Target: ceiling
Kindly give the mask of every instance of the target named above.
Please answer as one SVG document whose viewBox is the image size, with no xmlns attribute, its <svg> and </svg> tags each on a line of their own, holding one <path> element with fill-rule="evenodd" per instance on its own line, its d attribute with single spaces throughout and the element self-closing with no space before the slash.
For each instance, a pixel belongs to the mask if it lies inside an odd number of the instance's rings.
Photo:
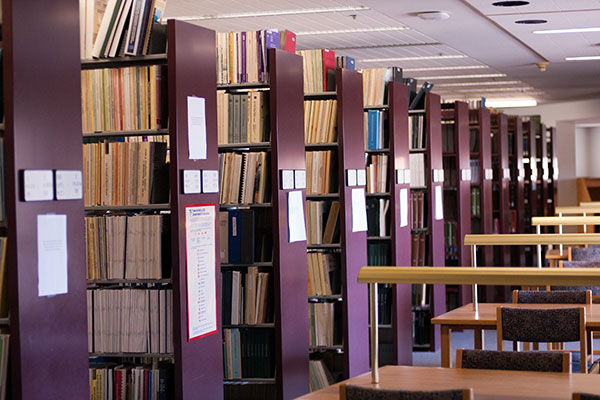
<svg viewBox="0 0 600 400">
<path fill-rule="evenodd" d="M 220 32 L 265 29 L 288 29 L 298 34 L 297 43 L 298 49 L 321 48 L 335 49 L 337 55 L 347 55 L 355 58 L 359 68 L 398 66 L 404 69 L 404 75 L 429 80 L 435 84 L 434 90 L 446 99 L 509 98 L 534 98 L 540 103 L 595 97 L 600 93 L 600 61 L 564 61 L 567 56 L 600 56 L 600 32 L 544 35 L 532 34 L 533 30 L 593 27 L 600 27 L 600 0 L 530 0 L 528 5 L 516 7 L 499 7 L 491 5 L 495 0 L 332 0 L 326 2 L 311 0 L 168 0 L 165 17 L 180 18 Z M 445 11 L 451 16 L 445 20 L 422 20 L 416 13 L 434 10 Z M 548 22 L 540 25 L 523 25 L 514 22 L 523 19 L 542 19 Z M 540 72 L 535 63 L 549 62 L 546 72 Z M 360 32 L 318 33 L 333 30 L 360 30 Z M 235 15 L 241 13 L 263 14 L 259 16 Z"/>
</svg>

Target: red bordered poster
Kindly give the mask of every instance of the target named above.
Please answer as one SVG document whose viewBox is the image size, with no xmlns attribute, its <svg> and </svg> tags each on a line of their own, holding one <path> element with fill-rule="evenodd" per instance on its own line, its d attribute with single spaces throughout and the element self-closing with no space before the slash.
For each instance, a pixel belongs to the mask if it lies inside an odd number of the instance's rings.
<svg viewBox="0 0 600 400">
<path fill-rule="evenodd" d="M 216 204 L 200 204 L 198 205 L 189 205 L 185 207 L 186 253 L 187 295 L 188 325 L 188 340 L 191 341 L 217 332 L 216 254 Z"/>
</svg>

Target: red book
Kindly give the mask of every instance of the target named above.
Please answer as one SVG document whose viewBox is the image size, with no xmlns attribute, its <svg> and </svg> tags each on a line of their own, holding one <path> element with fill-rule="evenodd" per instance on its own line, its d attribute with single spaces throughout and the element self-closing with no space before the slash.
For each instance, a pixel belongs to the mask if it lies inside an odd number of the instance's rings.
<svg viewBox="0 0 600 400">
<path fill-rule="evenodd" d="M 280 33 L 280 49 L 290 52 L 295 54 L 296 50 L 296 34 L 288 30 L 286 30 Z"/>
<path fill-rule="evenodd" d="M 322 49 L 323 71 L 323 87 L 325 91 L 331 91 L 335 90 L 335 52 L 327 49 Z"/>
</svg>

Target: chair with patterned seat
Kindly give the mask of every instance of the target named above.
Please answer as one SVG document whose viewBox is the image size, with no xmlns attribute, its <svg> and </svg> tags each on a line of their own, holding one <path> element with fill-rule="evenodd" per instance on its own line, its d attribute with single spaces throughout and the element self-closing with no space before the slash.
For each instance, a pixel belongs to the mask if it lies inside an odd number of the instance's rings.
<svg viewBox="0 0 600 400">
<path fill-rule="evenodd" d="M 572 400 L 600 400 L 600 395 L 591 394 L 585 393 L 573 393 L 572 398 Z"/>
<path fill-rule="evenodd" d="M 415 391 L 388 389 L 383 389 L 372 386 L 361 386 L 342 383 L 340 386 L 340 400 L 473 400 L 473 394 L 472 389 L 459 389 L 432 391 Z"/>
<path fill-rule="evenodd" d="M 568 261 L 581 261 L 596 262 L 600 262 L 600 247 L 569 247 L 567 252 L 568 256 Z"/>
<path fill-rule="evenodd" d="M 577 291 L 590 290 L 592 295 L 592 303 L 600 303 L 600 286 L 580 286 L 576 287 L 568 286 L 552 286 L 551 290 L 566 290 Z M 559 263 L 559 267 L 564 268 L 600 268 L 600 261 L 562 261 Z"/>
<path fill-rule="evenodd" d="M 522 371 L 551 372 L 558 372 L 571 373 L 571 352 L 545 351 L 526 352 L 506 351 L 482 350 L 475 350 L 457 349 L 456 354 L 456 368 L 473 369 L 509 370 Z"/>
<path fill-rule="evenodd" d="M 518 303 L 527 304 L 591 304 L 592 298 L 592 294 L 590 290 L 581 291 L 565 290 L 542 291 L 526 290 L 513 290 L 513 303 L 518 304 Z"/>
<path fill-rule="evenodd" d="M 561 308 L 513 308 L 501 306 L 497 308 L 497 349 L 502 351 L 504 347 L 503 340 L 513 341 L 513 351 L 519 351 L 519 342 L 547 342 L 575 342 L 579 341 L 580 367 L 581 372 L 586 373 L 588 356 L 585 307 Z"/>
</svg>

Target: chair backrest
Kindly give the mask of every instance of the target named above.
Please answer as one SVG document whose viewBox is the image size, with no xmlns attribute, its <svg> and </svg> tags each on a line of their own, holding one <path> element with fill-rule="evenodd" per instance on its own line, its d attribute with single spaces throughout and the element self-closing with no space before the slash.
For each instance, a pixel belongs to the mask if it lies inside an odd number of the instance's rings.
<svg viewBox="0 0 600 400">
<path fill-rule="evenodd" d="M 600 400 L 600 395 L 591 394 L 583 393 L 573 393 L 572 398 L 572 400 Z"/>
<path fill-rule="evenodd" d="M 583 291 L 565 290 L 541 291 L 519 290 L 513 290 L 513 303 L 548 304 L 591 304 L 592 294 L 590 290 Z"/>
<path fill-rule="evenodd" d="M 600 262 L 600 248 L 594 247 L 570 247 L 568 253 L 569 257 L 569 261 L 585 261 Z"/>
<path fill-rule="evenodd" d="M 600 268 L 600 262 L 580 261 L 561 261 L 559 264 L 560 267 L 567 268 Z M 579 291 L 586 290 L 591 290 L 593 298 L 592 299 L 595 303 L 598 295 L 600 295 L 600 286 L 582 286 L 578 287 L 564 286 L 552 286 L 552 290 L 575 290 Z"/>
<path fill-rule="evenodd" d="M 505 351 L 481 350 L 473 350 L 457 349 L 456 356 L 456 368 L 477 369 L 507 370 L 549 372 L 571 372 L 571 352 L 546 351 L 525 352 Z"/>
<path fill-rule="evenodd" d="M 361 386 L 342 383 L 340 386 L 340 400 L 473 400 L 473 394 L 472 389 L 460 389 L 433 391 L 415 391 L 388 389 L 383 389 L 371 386 Z"/>
</svg>

